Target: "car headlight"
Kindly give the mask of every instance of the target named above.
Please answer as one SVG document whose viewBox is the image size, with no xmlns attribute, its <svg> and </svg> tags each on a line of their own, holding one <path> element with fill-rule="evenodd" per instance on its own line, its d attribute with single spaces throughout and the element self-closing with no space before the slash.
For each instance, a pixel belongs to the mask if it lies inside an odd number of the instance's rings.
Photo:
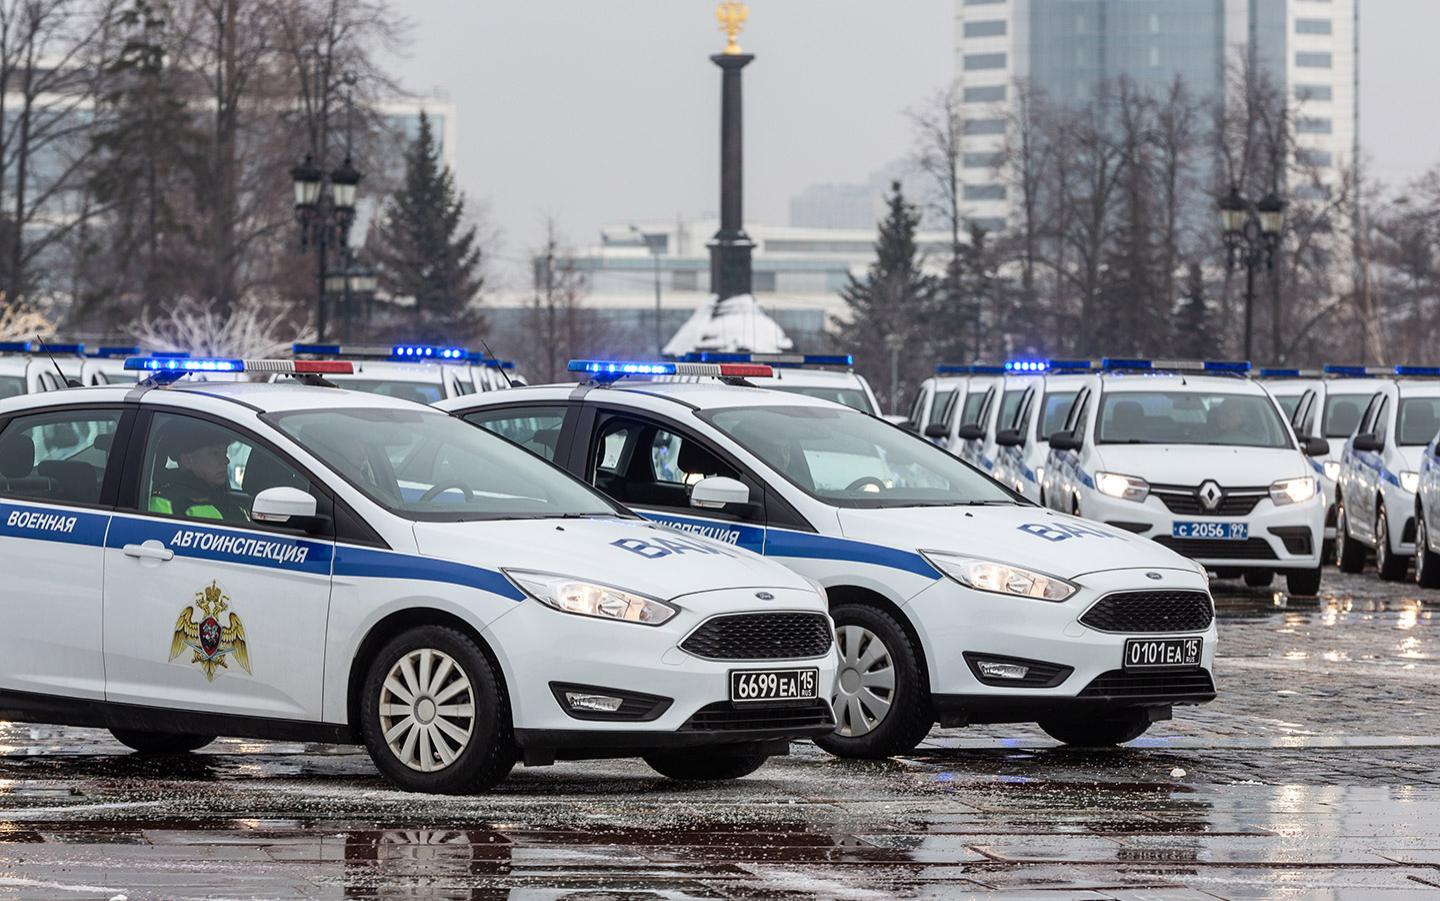
<svg viewBox="0 0 1440 901">
<path fill-rule="evenodd" d="M 1341 467 L 1339 461 L 1325 461 L 1323 464 L 1323 470 L 1325 477 L 1331 481 L 1337 481 L 1340 475 Z"/>
<path fill-rule="evenodd" d="M 961 584 L 979 591 L 1060 602 L 1069 598 L 1078 590 L 1078 586 L 1059 578 L 1000 562 L 935 551 L 921 551 L 922 555 L 936 568 Z"/>
<path fill-rule="evenodd" d="M 1318 491 L 1318 482 L 1312 475 L 1303 477 L 1276 481 L 1270 487 L 1269 493 L 1272 500 L 1276 505 L 1285 505 L 1307 501 L 1314 497 Z"/>
<path fill-rule="evenodd" d="M 1143 479 L 1136 477 L 1106 472 L 1097 472 L 1094 479 L 1096 487 L 1101 493 L 1113 497 L 1138 502 L 1142 501 L 1147 497 L 1149 489 L 1148 483 Z"/>
<path fill-rule="evenodd" d="M 1419 473 L 1414 471 L 1402 471 L 1399 476 L 1401 488 L 1408 493 L 1417 493 L 1419 486 Z"/>
<path fill-rule="evenodd" d="M 559 611 L 584 616 L 649 625 L 659 625 L 671 619 L 677 612 L 676 608 L 655 599 L 609 586 L 557 575 L 517 570 L 504 570 L 510 579 L 529 596 Z"/>
</svg>

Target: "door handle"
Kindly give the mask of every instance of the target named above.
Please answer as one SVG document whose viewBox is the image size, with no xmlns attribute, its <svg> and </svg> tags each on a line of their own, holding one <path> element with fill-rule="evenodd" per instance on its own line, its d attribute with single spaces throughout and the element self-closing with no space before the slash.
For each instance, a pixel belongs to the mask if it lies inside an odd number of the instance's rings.
<svg viewBox="0 0 1440 901">
<path fill-rule="evenodd" d="M 141 544 L 128 544 L 123 547 L 123 553 L 130 557 L 143 560 L 153 560 L 161 562 L 167 562 L 173 559 L 175 555 L 173 551 L 163 546 L 160 542 L 152 540 Z"/>
</svg>

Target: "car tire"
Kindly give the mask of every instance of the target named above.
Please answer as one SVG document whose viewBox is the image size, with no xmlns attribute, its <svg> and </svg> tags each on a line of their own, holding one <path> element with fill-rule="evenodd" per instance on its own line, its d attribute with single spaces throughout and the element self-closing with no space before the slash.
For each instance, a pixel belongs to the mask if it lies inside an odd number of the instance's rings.
<svg viewBox="0 0 1440 901">
<path fill-rule="evenodd" d="M 1300 597 L 1311 597 L 1318 596 L 1322 582 L 1324 569 L 1322 565 L 1312 569 L 1296 570 L 1286 572 L 1286 585 L 1288 594 Z"/>
<path fill-rule="evenodd" d="M 216 735 L 202 735 L 118 729 L 110 729 L 112 736 L 118 741 L 134 751 L 142 754 L 159 755 L 169 755 L 182 754 L 200 750 L 215 741 Z"/>
<path fill-rule="evenodd" d="M 1428 530 L 1425 524 L 1423 509 L 1417 506 L 1416 513 L 1416 543 L 1415 576 L 1418 586 L 1426 588 L 1440 588 L 1440 555 L 1429 549 Z"/>
<path fill-rule="evenodd" d="M 407 630 L 385 644 L 370 663 L 361 691 L 361 729 L 364 742 L 378 770 L 392 783 L 404 790 L 440 794 L 465 794 L 487 790 L 503 780 L 514 766 L 516 755 L 508 702 L 502 677 L 474 639 L 457 629 L 434 624 Z"/>
<path fill-rule="evenodd" d="M 1391 582 L 1403 580 L 1408 572 L 1409 558 L 1391 551 L 1387 509 L 1382 501 L 1377 504 L 1377 514 L 1375 528 L 1377 569 L 1382 580 Z"/>
<path fill-rule="evenodd" d="M 1273 584 L 1275 576 L 1274 570 L 1249 570 L 1244 573 L 1243 579 L 1246 585 L 1253 588 L 1262 588 L 1267 587 Z"/>
<path fill-rule="evenodd" d="M 1067 745 L 1078 747 L 1110 747 L 1132 741 L 1148 730 L 1152 720 L 1142 712 L 1137 711 L 1110 717 L 1075 719 L 1048 719 L 1039 721 L 1040 728 L 1053 738 Z"/>
<path fill-rule="evenodd" d="M 765 764 L 769 756 L 764 754 L 739 754 L 721 749 L 693 749 L 645 755 L 643 759 L 654 770 L 667 778 L 679 781 L 721 781 L 738 779 L 754 773 Z"/>
<path fill-rule="evenodd" d="M 934 722 L 925 672 L 920 663 L 920 656 L 906 630 L 888 612 L 862 603 L 843 603 L 832 608 L 841 660 L 831 700 L 837 723 L 836 731 L 815 740 L 817 745 L 838 757 L 877 759 L 910 752 L 925 738 Z M 864 673 L 856 664 L 866 663 Z M 884 676 L 888 659 L 889 677 Z"/>
<path fill-rule="evenodd" d="M 1353 574 L 1362 572 L 1366 561 L 1367 550 L 1362 543 L 1350 536 L 1348 526 L 1348 515 L 1343 499 L 1337 502 L 1337 531 L 1336 540 L 1338 548 L 1337 558 L 1338 566 L 1342 572 Z"/>
</svg>

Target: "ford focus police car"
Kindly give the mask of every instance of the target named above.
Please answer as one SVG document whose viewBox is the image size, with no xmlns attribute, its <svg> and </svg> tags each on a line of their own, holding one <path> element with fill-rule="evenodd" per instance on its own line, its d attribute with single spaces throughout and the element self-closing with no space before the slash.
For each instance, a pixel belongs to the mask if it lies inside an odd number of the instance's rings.
<svg viewBox="0 0 1440 901">
<path fill-rule="evenodd" d="M 1260 385 L 1245 377 L 1249 363 L 1175 362 L 1106 359 L 1101 373 L 1086 377 L 1062 431 L 1052 436 L 1043 485 L 1047 505 L 1149 537 L 1227 577 L 1244 576 L 1250 585 L 1267 585 L 1278 571 L 1285 574 L 1291 594 L 1314 595 L 1321 585 L 1320 547 L 1325 507 L 1307 457 L 1322 455 L 1329 447 L 1322 438 L 1298 442 L 1276 403 Z"/>
<path fill-rule="evenodd" d="M 353 363 L 353 373 L 334 376 L 332 380 L 343 388 L 407 400 L 424 404 L 433 404 L 443 399 L 473 394 L 479 389 L 469 365 L 472 354 L 467 348 L 412 344 L 399 344 L 391 346 L 344 346 L 337 344 L 313 344 L 297 343 L 292 347 L 296 358 L 345 360 Z"/>
<path fill-rule="evenodd" d="M 996 447 L 993 477 L 1030 500 L 1043 504 L 1041 487 L 1049 451 L 1049 435 L 1062 428 L 1085 375 L 1096 368 L 1092 361 L 1072 360 L 1025 360 L 1006 363 L 1008 369 L 1027 367 L 1032 372 L 1043 374 L 1043 378 L 1029 380 L 1027 389 L 1011 418 L 997 421 L 994 442 Z"/>
<path fill-rule="evenodd" d="M 1392 370 L 1395 378 L 1372 381 L 1372 392 L 1354 434 L 1344 444 L 1337 489 L 1337 540 L 1340 569 L 1346 572 L 1361 572 L 1369 552 L 1373 550 L 1381 579 L 1391 581 L 1405 578 L 1417 545 L 1417 529 L 1422 529 L 1416 516 L 1417 494 L 1426 449 L 1440 430 L 1440 368 L 1399 366 Z"/>
<path fill-rule="evenodd" d="M 1204 570 L 1169 551 L 1120 530 L 1081 521 L 1034 506 L 946 452 L 882 420 L 824 400 L 734 384 L 651 380 L 689 374 L 685 363 L 574 361 L 570 367 L 590 383 L 544 386 L 442 402 L 440 407 L 534 449 L 654 521 L 766 554 L 826 587 L 842 662 L 833 698 L 839 730 L 817 742 L 840 756 L 879 757 L 913 749 L 935 723 L 1037 722 L 1061 742 L 1110 745 L 1135 738 L 1175 705 L 1208 702 L 1216 691 L 1211 677 L 1216 633 Z M 742 364 L 722 374 L 732 382 L 758 374 Z"/>
<path fill-rule="evenodd" d="M 531 454 L 433 409 L 375 395 L 297 384 L 189 384 L 183 379 L 168 387 L 74 389 L 0 402 L 0 565 L 9 586 L 0 611 L 0 713 L 6 719 L 106 727 L 131 748 L 168 753 L 200 748 L 218 734 L 365 744 L 382 774 L 405 789 L 454 793 L 493 785 L 519 760 L 541 765 L 559 758 L 642 756 L 659 772 L 677 778 L 733 778 L 752 772 L 794 738 L 831 732 L 834 724 L 827 698 L 836 670 L 832 625 L 817 586 L 776 563 L 727 544 L 654 526 Z M 307 379 L 348 374 L 346 362 L 139 359 L 127 365 L 162 381 L 186 372 L 295 373 Z"/>
</svg>

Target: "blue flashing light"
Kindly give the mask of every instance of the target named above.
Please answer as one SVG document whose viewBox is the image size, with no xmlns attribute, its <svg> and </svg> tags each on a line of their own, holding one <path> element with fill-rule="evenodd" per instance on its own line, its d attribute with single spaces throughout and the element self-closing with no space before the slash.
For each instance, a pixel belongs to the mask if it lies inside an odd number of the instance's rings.
<svg viewBox="0 0 1440 901">
<path fill-rule="evenodd" d="M 338 356 L 341 352 L 341 345 L 337 344 L 294 343 L 292 347 L 292 353 L 296 355 L 311 355 Z"/>
<path fill-rule="evenodd" d="M 468 359 L 470 355 L 469 351 L 462 347 L 442 347 L 423 345 L 398 344 L 393 346 L 391 355 L 394 359 L 403 360 L 438 360 L 459 362 Z"/>
<path fill-rule="evenodd" d="M 1395 375 L 1400 376 L 1425 377 L 1440 377 L 1440 367 L 1401 365 L 1397 365 L 1394 369 Z"/>
<path fill-rule="evenodd" d="M 139 356 L 140 352 L 140 346 L 101 346 L 97 350 L 90 353 L 89 356 L 96 359 L 109 359 L 121 357 Z"/>
<path fill-rule="evenodd" d="M 1153 362 L 1148 359 L 1107 358 L 1101 360 L 1101 369 L 1108 371 L 1130 370 L 1135 371 L 1149 371 L 1153 369 Z"/>
<path fill-rule="evenodd" d="M 156 355 L 145 357 L 132 357 L 126 360 L 124 366 L 125 370 L 175 374 L 198 373 L 236 373 L 245 371 L 244 360 L 229 358 L 186 358 L 164 357 Z"/>
<path fill-rule="evenodd" d="M 1288 368 L 1261 368 L 1258 375 L 1263 378 L 1296 378 L 1301 376 L 1301 370 Z"/>
<path fill-rule="evenodd" d="M 1044 360 L 1018 359 L 1005 362 L 1004 369 L 1008 372 L 1014 374 L 1040 374 L 1048 371 L 1051 367 L 1050 361 Z"/>
<path fill-rule="evenodd" d="M 30 353 L 34 348 L 33 342 L 23 341 L 8 341 L 6 342 L 0 342 L 0 353 Z"/>
<path fill-rule="evenodd" d="M 677 364 L 660 362 L 638 362 L 583 360 L 571 360 L 568 365 L 568 371 L 593 375 L 602 381 L 607 377 L 617 378 L 635 375 L 674 375 L 677 371 Z"/>
</svg>

